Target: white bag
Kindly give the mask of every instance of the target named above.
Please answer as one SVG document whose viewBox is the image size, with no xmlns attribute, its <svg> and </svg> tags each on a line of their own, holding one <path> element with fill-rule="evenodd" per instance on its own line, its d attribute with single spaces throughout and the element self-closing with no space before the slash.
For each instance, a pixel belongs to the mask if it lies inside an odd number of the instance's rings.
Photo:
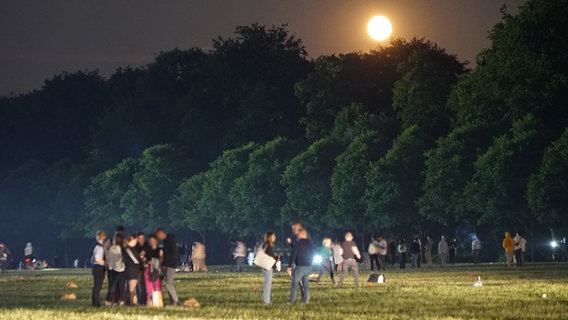
<svg viewBox="0 0 568 320">
<path fill-rule="evenodd" d="M 255 259 L 254 259 L 253 263 L 258 266 L 266 270 L 272 269 L 277 260 L 270 256 L 265 253 L 265 246 L 264 246 L 260 248 L 259 249 L 256 253 Z"/>
<path fill-rule="evenodd" d="M 163 307 L 163 304 L 162 295 L 160 291 L 153 291 L 152 294 L 152 307 Z"/>
</svg>

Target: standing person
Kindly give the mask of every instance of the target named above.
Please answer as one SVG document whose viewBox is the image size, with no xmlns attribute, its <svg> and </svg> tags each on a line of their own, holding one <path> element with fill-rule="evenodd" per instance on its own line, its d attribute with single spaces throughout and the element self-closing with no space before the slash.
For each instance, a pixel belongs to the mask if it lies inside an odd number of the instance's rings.
<svg viewBox="0 0 568 320">
<path fill-rule="evenodd" d="M 526 248 L 526 244 L 527 242 L 525 238 L 521 236 L 521 234 L 517 232 L 514 238 L 515 245 L 514 250 L 515 257 L 516 259 L 516 263 L 517 267 L 522 267 L 524 264 L 524 257 Z"/>
<path fill-rule="evenodd" d="M 160 272 L 163 259 L 163 251 L 159 247 L 157 238 L 153 235 L 149 237 L 148 242 L 146 255 L 147 265 L 144 271 L 144 277 L 146 293 L 146 305 L 149 306 L 160 307 L 163 305 L 162 298 L 162 285 L 160 276 Z"/>
<path fill-rule="evenodd" d="M 343 250 L 339 241 L 335 240 L 332 244 L 332 260 L 334 267 L 334 271 L 336 272 L 340 272 L 342 271 L 343 261 L 344 261 L 343 256 Z"/>
<path fill-rule="evenodd" d="M 448 258 L 449 250 L 448 244 L 445 235 L 442 235 L 441 239 L 438 245 L 438 254 L 440 258 L 441 267 L 445 267 Z"/>
<path fill-rule="evenodd" d="M 7 273 L 8 265 L 8 260 L 10 253 L 9 249 L 3 244 L 5 243 L 0 243 L 0 266 L 2 274 Z"/>
<path fill-rule="evenodd" d="M 359 269 L 357 260 L 361 259 L 361 255 L 356 243 L 353 240 L 353 236 L 351 232 L 347 232 L 344 238 L 345 240 L 342 245 L 343 253 L 343 262 L 342 273 L 338 285 L 341 287 L 350 269 L 353 271 L 354 281 L 355 286 L 358 287 L 359 285 Z"/>
<path fill-rule="evenodd" d="M 137 238 L 134 234 L 127 237 L 126 245 L 124 251 L 123 257 L 125 268 L 125 274 L 127 282 L 128 290 L 126 301 L 127 300 L 129 306 L 134 306 L 138 304 L 137 299 L 136 290 L 138 282 L 140 271 L 140 265 L 142 262 L 140 256 L 140 254 L 137 249 Z"/>
<path fill-rule="evenodd" d="M 332 282 L 335 286 L 334 271 L 334 267 L 332 251 L 332 242 L 331 238 L 324 238 L 322 242 L 322 248 L 320 254 L 322 260 L 320 270 L 317 278 L 315 283 L 319 283 L 323 274 L 327 272 L 330 276 Z"/>
<path fill-rule="evenodd" d="M 397 247 L 394 240 L 392 240 L 389 244 L 389 250 L 391 257 L 391 265 L 394 266 L 396 258 L 397 252 Z"/>
<path fill-rule="evenodd" d="M 204 244 L 200 242 L 196 242 L 195 241 L 192 249 L 192 257 L 194 272 L 197 272 L 201 270 L 205 272 L 209 271 L 208 270 L 208 269 L 205 262 L 206 258 L 206 248 Z"/>
<path fill-rule="evenodd" d="M 386 265 L 387 247 L 387 242 L 384 238 L 383 236 L 379 236 L 377 240 L 378 240 L 378 250 L 379 266 L 380 270 L 385 271 L 386 269 Z"/>
<path fill-rule="evenodd" d="M 263 291 L 263 302 L 266 304 L 271 304 L 272 300 L 271 297 L 272 281 L 273 275 L 273 271 L 277 261 L 279 260 L 279 256 L 274 252 L 276 238 L 276 234 L 273 232 L 268 232 L 265 236 L 265 242 L 262 248 L 267 255 L 274 258 L 276 262 L 270 269 L 266 269 L 262 268 L 262 273 L 264 278 Z"/>
<path fill-rule="evenodd" d="M 513 258 L 513 255 L 515 243 L 509 232 L 505 232 L 505 237 L 503 241 L 502 246 L 505 251 L 506 255 L 506 265 L 507 267 L 511 267 Z"/>
<path fill-rule="evenodd" d="M 449 263 L 450 265 L 454 265 L 455 263 L 455 259 L 457 252 L 457 246 L 458 246 L 456 238 L 453 238 L 450 243 L 449 246 Z"/>
<path fill-rule="evenodd" d="M 243 271 L 244 265 L 246 264 L 247 248 L 244 242 L 239 240 L 240 241 L 236 241 L 235 247 L 233 251 L 233 257 L 235 262 L 236 272 L 240 272 Z"/>
<path fill-rule="evenodd" d="M 432 256 L 433 240 L 431 236 L 431 235 L 428 234 L 426 238 L 426 242 L 424 246 L 425 256 L 428 269 L 432 267 Z"/>
<path fill-rule="evenodd" d="M 124 305 L 126 288 L 125 266 L 123 257 L 124 249 L 124 237 L 122 233 L 117 233 L 114 238 L 111 245 L 106 251 L 105 255 L 108 268 L 108 276 L 109 284 L 105 302 L 105 306 L 112 306 L 115 299 L 119 305 Z"/>
<path fill-rule="evenodd" d="M 415 268 L 419 267 L 419 263 L 418 261 L 420 257 L 421 250 L 420 246 L 421 247 L 418 236 L 415 236 L 412 242 L 410 247 L 411 257 L 411 268 Z"/>
<path fill-rule="evenodd" d="M 163 265 L 165 269 L 166 284 L 166 288 L 168 292 L 170 298 L 170 302 L 174 305 L 179 305 L 177 293 L 174 286 L 174 282 L 175 268 L 177 267 L 178 249 L 174 234 L 167 234 L 162 228 L 157 228 L 156 235 L 157 239 L 163 242 Z"/>
<path fill-rule="evenodd" d="M 96 243 L 93 249 L 91 261 L 93 265 L 92 272 L 93 278 L 92 301 L 92 305 L 95 307 L 100 307 L 100 293 L 103 284 L 105 272 L 105 260 L 104 256 L 105 254 L 103 244 L 106 238 L 106 233 L 99 230 L 96 235 Z"/>
<path fill-rule="evenodd" d="M 289 302 L 291 304 L 295 302 L 298 290 L 300 285 L 302 286 L 302 302 L 307 304 L 309 301 L 309 277 L 311 270 L 312 258 L 314 250 L 311 242 L 308 238 L 308 231 L 302 228 L 297 232 L 298 240 L 293 249 L 287 271 L 292 277 Z"/>
<path fill-rule="evenodd" d="M 481 249 L 481 241 L 474 235 L 472 242 L 472 253 L 474 264 L 478 264 L 479 262 L 479 253 Z"/>
<path fill-rule="evenodd" d="M 377 237 L 375 236 L 371 238 L 371 242 L 369 243 L 368 252 L 370 260 L 371 271 L 375 270 L 374 269 L 374 265 L 378 266 L 377 267 L 377 271 L 381 270 L 380 269 L 380 265 L 378 256 L 378 244 Z"/>
<path fill-rule="evenodd" d="M 405 238 L 402 238 L 399 243 L 397 250 L 400 257 L 400 269 L 405 269 L 406 257 L 408 249 L 407 247 Z"/>
<path fill-rule="evenodd" d="M 147 264 L 147 260 L 146 256 L 147 252 L 147 248 L 146 237 L 144 232 L 137 232 L 137 242 L 136 249 L 139 253 L 141 259 L 139 276 L 137 288 L 136 287 L 137 300 L 139 304 L 143 305 L 147 304 L 146 297 L 146 292 L 144 274 L 145 268 Z"/>
</svg>

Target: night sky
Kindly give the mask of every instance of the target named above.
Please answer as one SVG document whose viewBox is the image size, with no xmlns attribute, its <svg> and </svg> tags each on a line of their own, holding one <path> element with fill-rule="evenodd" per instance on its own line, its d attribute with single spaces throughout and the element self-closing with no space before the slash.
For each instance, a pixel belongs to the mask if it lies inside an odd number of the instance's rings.
<svg viewBox="0 0 568 320">
<path fill-rule="evenodd" d="M 379 1 L 353 0 L 179 0 L 158 1 L 153 0 L 49 1 L 1 1 L 0 9 L 0 95 L 25 92 L 40 87 L 43 80 L 63 71 L 91 70 L 99 69 L 104 76 L 109 75 L 119 66 L 138 66 L 151 62 L 156 53 L 178 47 L 184 49 L 193 47 L 210 48 L 212 39 L 218 36 L 229 37 L 237 25 L 248 25 L 256 22 L 268 25 L 289 24 L 289 29 L 303 40 L 311 57 L 327 54 L 357 51 L 368 51 L 378 45 L 366 33 L 367 22 L 374 15 L 386 15 L 393 24 L 393 37 L 424 37 L 435 42 L 463 60 L 474 61 L 476 54 L 489 45 L 486 34 L 500 19 L 500 8 L 504 3 L 513 14 L 524 0 L 401 0 Z"/>
</svg>

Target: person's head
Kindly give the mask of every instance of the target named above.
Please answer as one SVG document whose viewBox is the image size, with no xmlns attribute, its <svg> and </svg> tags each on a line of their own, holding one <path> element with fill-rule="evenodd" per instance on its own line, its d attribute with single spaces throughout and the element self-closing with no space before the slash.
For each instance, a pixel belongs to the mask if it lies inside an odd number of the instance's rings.
<svg viewBox="0 0 568 320">
<path fill-rule="evenodd" d="M 137 239 L 138 245 L 143 246 L 145 243 L 145 234 L 142 232 L 138 232 L 137 235 Z"/>
<path fill-rule="evenodd" d="M 125 230 L 124 226 L 120 225 L 119 225 L 115 227 L 115 234 L 119 234 L 118 233 L 124 234 Z"/>
<path fill-rule="evenodd" d="M 101 243 L 105 241 L 106 237 L 106 232 L 102 230 L 98 230 L 100 231 L 97 231 L 96 236 L 97 241 L 101 242 Z M 31 247 L 31 243 L 29 241 L 27 244 L 28 247 Z"/>
<path fill-rule="evenodd" d="M 441 238 L 441 240 L 446 240 L 446 236 L 444 235 L 442 235 Z"/>
<path fill-rule="evenodd" d="M 153 249 L 157 249 L 158 247 L 158 240 L 155 235 L 150 235 L 148 239 L 148 245 Z"/>
<path fill-rule="evenodd" d="M 353 240 L 353 236 L 351 232 L 347 232 L 344 237 L 345 241 L 351 241 Z"/>
<path fill-rule="evenodd" d="M 303 226 L 301 222 L 297 220 L 297 221 L 294 222 L 292 226 L 292 232 L 295 236 L 299 236 L 298 235 L 301 229 L 303 229 Z"/>
<path fill-rule="evenodd" d="M 267 232 L 265 235 L 265 239 L 266 243 L 270 245 L 270 246 L 274 246 L 274 244 L 276 240 L 276 234 L 273 232 Z"/>
<path fill-rule="evenodd" d="M 0 248 L 3 248 L 4 247 L 4 243 L 0 243 Z"/>
<path fill-rule="evenodd" d="M 304 228 L 300 228 L 298 231 L 298 239 L 308 239 L 309 235 L 306 229 Z"/>
<path fill-rule="evenodd" d="M 114 237 L 114 244 L 118 246 L 124 246 L 124 235 L 121 233 L 117 233 Z"/>
<path fill-rule="evenodd" d="M 401 245 L 402 244 L 406 242 L 406 241 L 404 237 L 400 240 Z"/>
<path fill-rule="evenodd" d="M 132 235 L 129 235 L 126 241 L 126 245 L 129 247 L 135 247 L 137 244 L 137 236 L 134 234 L 130 234 Z"/>
<path fill-rule="evenodd" d="M 323 246 L 328 248 L 331 247 L 332 243 L 332 242 L 331 238 L 325 238 L 322 240 L 322 244 Z"/>
<path fill-rule="evenodd" d="M 157 239 L 162 241 L 166 239 L 167 235 L 163 228 L 158 228 L 155 233 Z"/>
<path fill-rule="evenodd" d="M 510 237 L 510 233 L 509 232 L 505 232 L 505 237 L 508 238 Z"/>
<path fill-rule="evenodd" d="M 31 241 L 30 243 L 29 241 L 26 245 L 27 247 L 31 247 L 32 245 Z M 106 233 L 103 231 L 98 231 L 104 233 L 104 234 L 106 238 Z M 97 232 L 97 236 L 98 238 L 98 234 Z"/>
</svg>

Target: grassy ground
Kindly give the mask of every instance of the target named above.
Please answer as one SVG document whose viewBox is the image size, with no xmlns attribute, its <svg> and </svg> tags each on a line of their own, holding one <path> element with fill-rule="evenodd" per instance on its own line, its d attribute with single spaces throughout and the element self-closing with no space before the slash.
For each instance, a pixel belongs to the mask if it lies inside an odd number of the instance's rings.
<svg viewBox="0 0 568 320">
<path fill-rule="evenodd" d="M 251 267 L 250 272 L 239 274 L 227 272 L 227 268 L 215 267 L 208 273 L 176 275 L 176 287 L 182 300 L 194 297 L 202 304 L 201 308 L 168 307 L 161 309 L 152 309 L 141 307 L 90 308 L 91 277 L 88 270 L 18 271 L 0 277 L 0 319 L 79 319 L 83 320 L 122 319 L 206 319 L 219 318 L 252 319 L 430 319 L 504 318 L 519 319 L 566 319 L 568 315 L 568 265 L 557 264 L 527 266 L 521 269 L 508 269 L 497 265 L 473 266 L 462 265 L 442 270 L 438 268 L 400 271 L 392 269 L 386 272 L 387 283 L 368 287 L 364 281 L 370 273 L 363 270 L 361 288 L 354 288 L 352 278 L 348 278 L 343 288 L 332 287 L 328 277 L 319 285 L 311 284 L 311 302 L 307 305 L 287 305 L 290 279 L 285 273 L 275 274 L 273 295 L 274 305 L 268 306 L 262 305 L 262 275 Z M 59 298 L 68 293 L 75 293 L 79 299 L 72 301 L 64 301 Z M 483 287 L 472 287 L 477 276 L 481 276 Z M 79 285 L 79 289 L 67 289 L 66 284 L 72 281 Z M 23 282 L 17 279 L 24 276 Z"/>
</svg>

